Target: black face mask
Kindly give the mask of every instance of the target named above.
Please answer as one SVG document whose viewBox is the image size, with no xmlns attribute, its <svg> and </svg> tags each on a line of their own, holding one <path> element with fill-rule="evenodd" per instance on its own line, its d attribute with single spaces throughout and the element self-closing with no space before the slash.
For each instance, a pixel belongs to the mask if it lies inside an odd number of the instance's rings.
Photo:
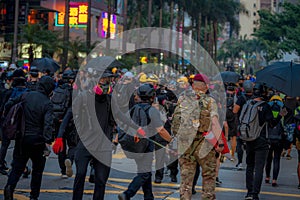
<svg viewBox="0 0 300 200">
<path fill-rule="evenodd" d="M 239 86 L 242 87 L 243 87 L 243 83 L 239 83 Z"/>
</svg>

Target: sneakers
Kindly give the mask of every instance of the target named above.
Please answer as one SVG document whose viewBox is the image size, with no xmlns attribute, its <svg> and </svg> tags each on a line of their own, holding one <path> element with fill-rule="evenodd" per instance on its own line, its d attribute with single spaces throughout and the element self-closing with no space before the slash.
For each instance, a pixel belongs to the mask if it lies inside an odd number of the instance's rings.
<svg viewBox="0 0 300 200">
<path fill-rule="evenodd" d="M 300 183 L 298 186 L 298 189 L 300 189 Z"/>
<path fill-rule="evenodd" d="M 61 174 L 61 178 L 63 179 L 67 179 L 69 177 L 65 174 Z"/>
<path fill-rule="evenodd" d="M 73 173 L 72 167 L 72 163 L 70 159 L 66 159 L 64 163 L 65 163 L 66 169 L 66 173 L 67 177 L 72 177 Z"/>
<path fill-rule="evenodd" d="M 163 181 L 159 178 L 155 178 L 154 182 L 158 184 L 159 184 Z"/>
<path fill-rule="evenodd" d="M 242 163 L 238 163 L 236 166 L 237 170 L 243 170 L 243 168 Z"/>
<path fill-rule="evenodd" d="M 253 196 L 248 194 L 245 196 L 245 200 L 253 200 Z"/>
<path fill-rule="evenodd" d="M 26 166 L 24 171 L 23 174 L 23 178 L 29 178 L 30 172 L 31 174 L 31 169 L 27 166 Z"/>
<path fill-rule="evenodd" d="M 216 177 L 216 181 L 215 182 L 217 186 L 221 185 L 222 184 L 222 180 L 221 182 L 218 177 Z"/>
<path fill-rule="evenodd" d="M 173 175 L 172 177 L 171 175 L 171 182 L 176 183 L 177 183 L 177 177 Z"/>
<path fill-rule="evenodd" d="M 3 168 L 0 168 L 0 173 L 3 175 L 8 175 L 7 171 Z"/>
</svg>

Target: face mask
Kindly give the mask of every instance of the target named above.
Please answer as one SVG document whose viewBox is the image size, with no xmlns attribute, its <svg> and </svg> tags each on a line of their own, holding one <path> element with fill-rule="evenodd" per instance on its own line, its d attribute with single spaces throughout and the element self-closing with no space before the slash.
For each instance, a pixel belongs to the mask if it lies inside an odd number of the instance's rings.
<svg viewBox="0 0 300 200">
<path fill-rule="evenodd" d="M 5 83 L 4 87 L 6 88 L 4 89 L 10 89 L 11 88 L 11 84 Z"/>
<path fill-rule="evenodd" d="M 104 85 L 96 84 L 98 85 L 94 86 L 93 90 L 95 94 L 99 95 L 106 94 L 111 94 L 112 90 L 113 89 L 109 86 L 111 85 Z"/>
<path fill-rule="evenodd" d="M 243 83 L 239 83 L 239 86 L 242 87 L 243 87 Z"/>
</svg>

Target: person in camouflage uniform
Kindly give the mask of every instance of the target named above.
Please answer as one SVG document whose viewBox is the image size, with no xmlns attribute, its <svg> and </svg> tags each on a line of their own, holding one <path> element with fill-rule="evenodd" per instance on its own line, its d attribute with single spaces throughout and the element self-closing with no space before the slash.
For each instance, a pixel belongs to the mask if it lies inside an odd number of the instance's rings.
<svg viewBox="0 0 300 200">
<path fill-rule="evenodd" d="M 180 156 L 179 160 L 181 177 L 180 190 L 180 199 L 184 200 L 191 199 L 193 179 L 195 174 L 197 162 L 202 167 L 202 179 L 203 181 L 202 186 L 203 190 L 202 195 L 202 199 L 216 199 L 215 193 L 216 161 L 215 152 L 222 152 L 224 145 L 222 139 L 220 136 L 222 131 L 218 120 L 218 110 L 217 105 L 213 98 L 207 94 L 208 90 L 208 77 L 202 74 L 195 75 L 193 86 L 192 84 L 193 91 L 185 91 L 178 101 L 178 105 L 175 110 L 173 118 L 172 130 L 178 141 L 178 152 Z M 206 133 L 213 134 L 213 140 L 209 140 L 209 138 L 204 136 Z"/>
</svg>

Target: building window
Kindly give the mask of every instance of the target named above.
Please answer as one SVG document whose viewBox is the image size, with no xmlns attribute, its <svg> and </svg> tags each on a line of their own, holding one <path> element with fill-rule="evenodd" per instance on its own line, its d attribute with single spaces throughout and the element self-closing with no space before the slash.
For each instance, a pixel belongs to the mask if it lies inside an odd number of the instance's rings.
<svg viewBox="0 0 300 200">
<path fill-rule="evenodd" d="M 253 16 L 256 16 L 256 12 L 253 12 Z"/>
<path fill-rule="evenodd" d="M 256 3 L 255 4 L 254 2 L 253 7 L 256 8 Z"/>
<path fill-rule="evenodd" d="M 256 32 L 257 29 L 255 28 L 253 28 L 253 32 Z"/>
<path fill-rule="evenodd" d="M 255 19 L 253 22 L 254 26 L 256 23 Z"/>
</svg>

